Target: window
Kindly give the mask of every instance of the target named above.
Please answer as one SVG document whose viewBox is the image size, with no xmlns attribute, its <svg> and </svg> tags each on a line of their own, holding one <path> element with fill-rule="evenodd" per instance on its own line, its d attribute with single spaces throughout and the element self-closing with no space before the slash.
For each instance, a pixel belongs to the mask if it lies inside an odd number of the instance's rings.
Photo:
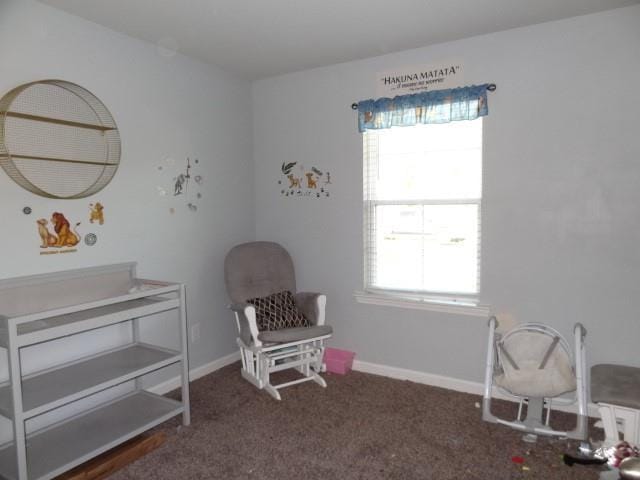
<svg viewBox="0 0 640 480">
<path fill-rule="evenodd" d="M 410 298 L 449 302 L 476 303 L 479 295 L 480 219 L 482 188 L 482 118 L 474 120 L 369 130 L 363 133 L 364 152 L 365 272 L 365 290 L 370 293 L 390 293 Z"/>
</svg>

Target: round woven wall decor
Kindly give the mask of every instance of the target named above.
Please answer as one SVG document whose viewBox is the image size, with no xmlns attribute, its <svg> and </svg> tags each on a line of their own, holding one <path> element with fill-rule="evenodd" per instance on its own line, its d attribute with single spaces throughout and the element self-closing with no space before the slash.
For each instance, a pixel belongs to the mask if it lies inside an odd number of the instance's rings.
<svg viewBox="0 0 640 480">
<path fill-rule="evenodd" d="M 43 80 L 19 86 L 0 99 L 0 165 L 15 182 L 31 192 L 45 197 L 63 199 L 75 199 L 90 196 L 102 190 L 114 177 L 120 161 L 120 138 L 114 119 L 102 102 L 87 90 L 75 84 L 60 80 Z"/>
</svg>

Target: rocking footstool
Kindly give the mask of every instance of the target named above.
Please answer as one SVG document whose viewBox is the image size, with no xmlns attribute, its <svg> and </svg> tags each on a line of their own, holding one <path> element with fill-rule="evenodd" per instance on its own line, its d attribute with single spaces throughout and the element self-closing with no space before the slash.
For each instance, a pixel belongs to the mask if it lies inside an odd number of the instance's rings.
<svg viewBox="0 0 640 480">
<path fill-rule="evenodd" d="M 621 429 L 625 440 L 630 443 L 636 445 L 640 444 L 640 368 L 619 365 L 599 364 L 591 368 L 591 401 L 597 403 L 605 432 L 604 446 L 613 446 L 620 441 L 618 421 L 621 423 Z"/>
</svg>

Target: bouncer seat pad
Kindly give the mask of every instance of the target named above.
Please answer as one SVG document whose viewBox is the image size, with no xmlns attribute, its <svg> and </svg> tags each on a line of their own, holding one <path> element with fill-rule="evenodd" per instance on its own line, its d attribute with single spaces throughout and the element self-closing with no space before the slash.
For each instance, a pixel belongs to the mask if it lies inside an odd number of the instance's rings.
<svg viewBox="0 0 640 480">
<path fill-rule="evenodd" d="M 495 376 L 495 384 L 517 396 L 551 398 L 576 390 L 576 380 L 570 355 L 552 336 L 538 332 L 522 330 L 505 338 L 498 351 L 502 372 Z"/>
<path fill-rule="evenodd" d="M 538 370 L 537 365 L 532 368 L 522 369 L 516 374 L 507 375 L 501 374 L 496 377 L 495 383 L 502 388 L 516 395 L 526 397 L 552 398 L 576 390 L 576 381 L 572 374 L 566 374 L 566 372 Z"/>
</svg>

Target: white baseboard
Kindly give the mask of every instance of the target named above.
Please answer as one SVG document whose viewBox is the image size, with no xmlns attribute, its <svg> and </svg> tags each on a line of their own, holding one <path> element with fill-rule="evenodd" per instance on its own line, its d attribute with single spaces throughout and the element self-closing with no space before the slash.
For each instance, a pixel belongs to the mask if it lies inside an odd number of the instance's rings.
<svg viewBox="0 0 640 480">
<path fill-rule="evenodd" d="M 401 380 L 406 380 L 418 383 L 447 389 L 460 392 L 483 396 L 485 386 L 481 383 L 465 380 L 424 372 L 406 369 L 368 362 L 359 360 L 355 360 L 353 366 L 354 370 L 366 373 L 374 374 Z M 576 413 L 576 405 L 554 405 L 552 409 L 572 413 Z M 600 418 L 596 404 L 588 403 L 588 413 L 590 417 Z M 493 398 L 514 401 L 513 398 L 506 396 L 494 387 L 493 392 Z"/>
<path fill-rule="evenodd" d="M 354 360 L 353 370 L 401 380 L 406 380 L 418 383 L 481 396 L 483 395 L 484 387 L 482 383 L 465 380 L 424 372 L 395 367 L 358 360 Z M 190 382 L 198 379 L 230 364 L 240 360 L 240 352 L 235 352 L 191 370 L 189 374 Z M 149 389 L 151 392 L 162 395 L 181 386 L 180 377 L 176 376 Z M 553 409 L 571 413 L 575 413 L 575 405 L 556 405 Z M 589 402 L 588 407 L 589 417 L 600 418 L 596 405 Z M 511 397 L 506 396 L 494 387 L 493 398 L 514 401 Z"/>
<path fill-rule="evenodd" d="M 193 381 L 211 373 L 230 364 L 240 360 L 240 352 L 235 352 L 233 353 L 193 369 L 189 373 L 189 381 Z M 177 376 L 148 389 L 151 392 L 161 395 L 163 395 L 175 389 L 180 388 L 181 384 L 180 376 Z"/>
</svg>

